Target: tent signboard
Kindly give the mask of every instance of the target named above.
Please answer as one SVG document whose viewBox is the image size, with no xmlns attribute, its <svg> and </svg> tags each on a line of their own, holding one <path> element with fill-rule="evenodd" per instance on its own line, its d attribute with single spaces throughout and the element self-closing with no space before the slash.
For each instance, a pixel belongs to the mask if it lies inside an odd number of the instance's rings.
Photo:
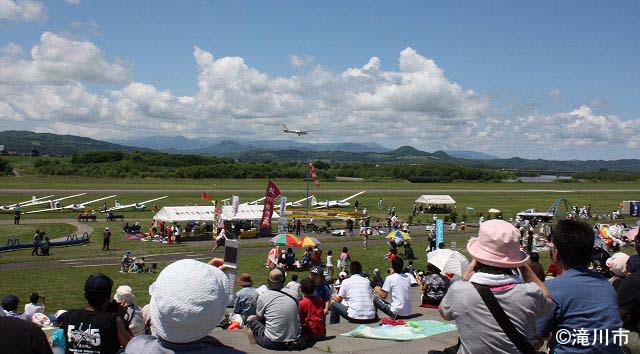
<svg viewBox="0 0 640 354">
<path fill-rule="evenodd" d="M 213 221 L 216 215 L 216 206 L 168 206 L 161 209 L 153 218 L 155 220 L 169 222 Z M 263 210 L 263 205 L 254 205 L 240 204 L 237 213 L 234 214 L 233 206 L 223 206 L 221 214 L 218 212 L 223 220 L 260 220 Z M 273 218 L 278 219 L 279 215 L 274 211 Z"/>
</svg>

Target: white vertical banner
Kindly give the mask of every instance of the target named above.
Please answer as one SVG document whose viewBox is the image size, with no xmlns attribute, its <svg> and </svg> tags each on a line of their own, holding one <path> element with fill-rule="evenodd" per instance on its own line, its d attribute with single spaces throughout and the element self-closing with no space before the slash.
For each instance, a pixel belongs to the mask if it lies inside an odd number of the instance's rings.
<svg viewBox="0 0 640 354">
<path fill-rule="evenodd" d="M 235 196 L 235 194 L 232 198 L 233 214 L 234 218 L 236 216 L 239 210 L 240 200 L 239 196 Z"/>
<path fill-rule="evenodd" d="M 280 199 L 280 209 L 279 214 L 282 216 L 284 216 L 286 210 L 287 198 L 286 196 L 282 196 Z"/>
</svg>

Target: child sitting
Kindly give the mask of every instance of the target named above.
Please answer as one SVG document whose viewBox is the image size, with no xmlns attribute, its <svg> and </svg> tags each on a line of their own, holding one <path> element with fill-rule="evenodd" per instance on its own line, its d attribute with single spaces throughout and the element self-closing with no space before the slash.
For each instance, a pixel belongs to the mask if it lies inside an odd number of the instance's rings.
<svg viewBox="0 0 640 354">
<path fill-rule="evenodd" d="M 310 278 L 306 277 L 301 283 L 301 290 L 305 297 L 299 302 L 299 310 L 300 322 L 303 330 L 311 340 L 316 340 L 322 338 L 326 335 L 326 328 L 324 314 L 324 301 L 318 296 L 312 296 L 315 288 L 314 281 Z"/>
</svg>

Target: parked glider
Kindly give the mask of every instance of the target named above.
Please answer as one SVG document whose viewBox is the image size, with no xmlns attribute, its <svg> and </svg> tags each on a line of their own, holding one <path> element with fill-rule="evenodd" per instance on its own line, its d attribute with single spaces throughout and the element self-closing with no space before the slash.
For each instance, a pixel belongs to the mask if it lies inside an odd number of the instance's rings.
<svg viewBox="0 0 640 354">
<path fill-rule="evenodd" d="M 149 200 L 143 201 L 141 202 L 124 205 L 120 204 L 117 200 L 115 203 L 115 207 L 110 208 L 106 210 L 106 212 L 115 211 L 130 208 L 134 211 L 144 211 L 146 208 L 146 204 L 167 198 L 168 198 L 168 196 L 164 196 L 162 197 L 156 198 Z"/>
<path fill-rule="evenodd" d="M 311 206 L 315 209 L 334 208 L 345 208 L 351 205 L 348 201 L 356 197 L 365 193 L 365 191 L 362 191 L 343 199 L 339 200 L 329 200 L 322 202 L 317 202 L 316 198 L 313 196 Z"/>
<path fill-rule="evenodd" d="M 16 207 L 18 206 L 23 207 L 27 207 L 35 205 L 40 201 L 44 199 L 53 197 L 55 195 L 47 195 L 49 196 L 39 197 L 41 198 L 36 198 L 36 196 L 32 196 L 30 200 L 13 204 L 0 206 L 0 212 L 8 213 L 10 212 L 14 212 Z"/>
<path fill-rule="evenodd" d="M 27 212 L 23 214 L 29 214 L 45 212 L 54 211 L 60 211 L 71 210 L 75 212 L 84 211 L 88 205 L 100 201 L 116 197 L 118 195 L 112 195 L 110 196 L 104 197 L 89 201 L 80 203 L 76 203 L 61 207 L 54 207 L 47 209 L 43 209 L 32 211 Z"/>
</svg>

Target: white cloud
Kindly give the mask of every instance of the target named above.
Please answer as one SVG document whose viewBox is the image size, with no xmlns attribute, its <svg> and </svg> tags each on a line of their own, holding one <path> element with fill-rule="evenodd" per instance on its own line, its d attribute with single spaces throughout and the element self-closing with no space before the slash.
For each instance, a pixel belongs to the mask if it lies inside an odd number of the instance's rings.
<svg viewBox="0 0 640 354">
<path fill-rule="evenodd" d="M 548 95 L 552 97 L 557 100 L 560 100 L 562 97 L 561 92 L 559 88 L 557 88 L 553 90 L 549 92 L 548 91 Z"/>
<path fill-rule="evenodd" d="M 5 54 L 0 59 L 0 83 L 19 84 L 31 83 L 38 84 L 63 84 L 75 81 L 93 83 L 106 83 L 127 82 L 131 74 L 131 70 L 127 65 L 120 62 L 109 63 L 104 54 L 93 42 L 68 39 L 51 32 L 44 32 L 41 36 L 39 43 L 31 49 L 31 59 L 26 59 L 16 55 L 19 51 L 12 49 L 8 54 L 5 46 Z"/>
<path fill-rule="evenodd" d="M 379 58 L 373 57 L 361 66 L 334 73 L 306 57 L 290 57 L 293 66 L 298 64 L 299 73 L 286 77 L 268 75 L 251 66 L 241 57 L 216 57 L 194 45 L 193 54 L 198 74 L 196 92 L 191 96 L 177 96 L 169 90 L 129 80 L 130 70 L 124 65 L 107 61 L 103 52 L 91 42 L 71 40 L 46 31 L 39 42 L 31 51 L 31 60 L 24 59 L 21 48 L 13 43 L 5 47 L 0 58 L 0 121 L 30 123 L 36 130 L 85 135 L 99 138 L 122 138 L 145 134 L 199 136 L 229 138 L 274 138 L 283 122 L 294 128 L 319 128 L 323 133 L 305 137 L 306 141 L 379 141 L 392 146 L 411 145 L 429 150 L 449 148 L 473 149 L 511 154 L 520 143 L 546 150 L 563 147 L 617 145 L 632 148 L 640 148 L 640 119 L 626 120 L 613 115 L 596 114 L 586 105 L 571 111 L 546 115 L 535 113 L 510 118 L 491 105 L 488 98 L 449 80 L 434 61 L 409 48 L 401 51 L 396 71 L 383 69 Z M 123 82 L 124 86 L 101 93 L 90 92 L 84 84 L 92 82 Z"/>
<path fill-rule="evenodd" d="M 588 105 L 583 105 L 569 112 L 561 112 L 549 115 L 533 114 L 519 119 L 515 127 L 516 131 L 528 140 L 546 148 L 559 149 L 570 147 L 613 146 L 632 148 L 640 148 L 640 118 L 624 120 L 614 115 L 606 115 L 596 114 Z"/>
<path fill-rule="evenodd" d="M 21 22 L 42 21 L 46 16 L 46 9 L 42 2 L 30 0 L 0 0 L 0 20 Z"/>
</svg>

